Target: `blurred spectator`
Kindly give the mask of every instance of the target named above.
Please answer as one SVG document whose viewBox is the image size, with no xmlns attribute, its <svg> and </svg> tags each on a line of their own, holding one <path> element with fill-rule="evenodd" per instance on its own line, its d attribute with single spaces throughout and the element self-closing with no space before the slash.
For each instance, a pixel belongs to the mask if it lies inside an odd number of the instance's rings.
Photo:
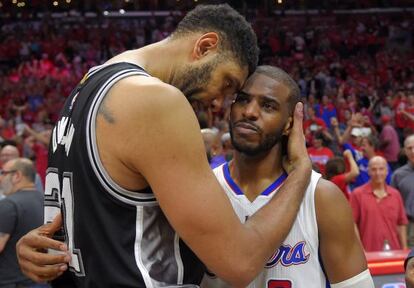
<svg viewBox="0 0 414 288">
<path fill-rule="evenodd" d="M 30 160 L 22 158 L 18 158 L 5 163 L 1 172 L 0 180 L 0 184 L 5 193 L 6 197 L 0 200 L 0 287 L 48 287 L 48 285 L 42 285 L 36 284 L 22 274 L 18 265 L 15 249 L 16 244 L 20 237 L 43 223 L 43 197 L 36 189 L 34 184 L 35 174 L 35 170 L 33 164 Z"/>
<path fill-rule="evenodd" d="M 405 127 L 407 127 L 413 130 L 414 130 L 414 94 L 410 94 L 407 98 L 407 104 L 404 110 L 401 111 L 401 112 L 406 120 L 406 124 Z"/>
<path fill-rule="evenodd" d="M 343 157 L 334 157 L 328 160 L 326 167 L 326 179 L 331 181 L 339 187 L 343 193 L 345 197 L 349 200 L 349 194 L 350 190 L 348 186 L 359 174 L 359 169 L 354 159 L 350 150 L 345 150 L 343 153 Z M 349 171 L 346 171 L 346 160 L 350 168 Z"/>
<path fill-rule="evenodd" d="M 312 136 L 316 133 L 321 133 L 327 129 L 327 126 L 322 118 L 317 117 L 314 108 L 308 105 L 307 110 L 307 115 L 306 119 L 303 124 L 304 133 L 305 133 L 306 140 L 308 143 L 312 143 Z"/>
<path fill-rule="evenodd" d="M 1 147 L 0 156 L 0 161 L 3 167 L 3 163 L 5 163 L 11 160 L 16 159 L 20 157 L 20 153 L 17 147 L 16 147 L 12 145 L 5 145 L 2 149 Z M 36 190 L 38 190 L 43 195 L 44 190 L 43 189 L 43 185 L 39 174 L 37 173 L 36 172 L 35 179 L 35 184 Z"/>
<path fill-rule="evenodd" d="M 331 123 L 331 118 L 335 117 L 336 118 L 337 118 L 337 114 L 335 106 L 331 103 L 331 99 L 326 95 L 325 94 L 322 98 L 322 104 L 319 104 L 315 105 L 315 111 L 317 116 L 323 119 L 326 125 L 326 126 L 330 127 Z"/>
<path fill-rule="evenodd" d="M 318 132 L 313 135 L 313 137 L 312 146 L 307 149 L 308 151 L 309 157 L 311 158 L 312 162 L 313 163 L 317 165 L 321 174 L 325 175 L 325 166 L 329 159 L 333 157 L 334 155 L 332 151 L 328 148 L 324 146 L 324 138 L 322 132 Z"/>
<path fill-rule="evenodd" d="M 383 153 L 385 158 L 390 165 L 393 170 L 397 169 L 398 163 L 398 157 L 400 150 L 400 145 L 399 138 L 397 132 L 390 122 L 392 118 L 388 115 L 381 115 L 381 121 L 383 126 L 381 132 L 379 136 L 380 145 L 380 149 Z"/>
<path fill-rule="evenodd" d="M 392 250 L 407 249 L 406 228 L 408 221 L 405 212 L 401 196 L 398 190 L 387 185 L 385 181 L 387 173 L 387 163 L 384 157 L 376 156 L 369 160 L 368 172 L 370 177 L 369 182 L 354 190 L 351 194 L 351 206 L 353 211 L 355 223 L 365 250 L 368 251 L 380 251 L 384 249 L 384 246 L 389 244 Z"/>
<path fill-rule="evenodd" d="M 340 130 L 338 121 L 335 120 L 336 118 L 331 119 L 332 128 L 334 132 L 335 138 L 339 145 L 342 145 L 343 150 L 350 150 L 353 156 L 356 161 L 360 160 L 363 156 L 361 146 L 363 133 L 361 128 L 362 124 L 362 117 L 361 113 L 351 114 L 347 124 L 346 128 L 343 133 Z"/>
<path fill-rule="evenodd" d="M 408 233 L 409 238 L 408 239 L 410 244 L 414 244 L 414 134 L 406 138 L 404 142 L 404 151 L 407 158 L 407 163 L 403 166 L 396 170 L 393 174 L 391 184 L 395 188 L 400 191 L 405 207 L 406 212 L 409 220 Z"/>
<path fill-rule="evenodd" d="M 378 145 L 378 139 L 374 135 L 370 135 L 362 138 L 362 144 L 361 146 L 363 154 L 363 158 L 357 161 L 357 164 L 360 172 L 358 176 L 355 180 L 352 186 L 354 189 L 366 183 L 370 180 L 370 176 L 368 172 L 369 160 L 378 155 L 379 155 L 377 151 Z M 391 168 L 387 163 L 386 183 L 389 185 L 391 181 L 392 172 Z"/>
<path fill-rule="evenodd" d="M 219 133 L 218 129 L 204 128 L 206 129 L 201 129 L 201 133 L 203 138 L 208 159 L 210 164 L 210 167 L 213 169 L 217 167 L 226 162 L 226 158 L 223 154 L 223 150 L 220 133 Z"/>
<path fill-rule="evenodd" d="M 224 154 L 227 161 L 227 162 L 231 160 L 233 157 L 233 146 L 231 142 L 231 137 L 229 132 L 227 132 L 222 135 L 221 139 L 223 150 L 223 154 Z"/>
</svg>

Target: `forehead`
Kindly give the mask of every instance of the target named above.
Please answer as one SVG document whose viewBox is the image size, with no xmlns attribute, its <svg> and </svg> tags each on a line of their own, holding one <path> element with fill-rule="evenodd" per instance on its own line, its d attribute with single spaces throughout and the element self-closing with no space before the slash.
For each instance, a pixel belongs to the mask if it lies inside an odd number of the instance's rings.
<svg viewBox="0 0 414 288">
<path fill-rule="evenodd" d="M 403 146 L 407 147 L 411 147 L 414 146 L 414 136 L 408 136 L 410 137 L 405 140 L 405 145 Z"/>
<path fill-rule="evenodd" d="M 385 161 L 381 159 L 375 159 L 374 161 L 370 161 L 369 163 L 369 167 L 374 168 L 386 168 L 387 166 L 386 161 Z"/>
<path fill-rule="evenodd" d="M 237 81 L 239 83 L 235 83 L 240 87 L 237 87 L 239 90 L 244 83 L 248 75 L 248 67 L 246 66 L 241 66 L 237 61 L 230 59 L 223 61 L 222 63 L 218 65 L 216 70 L 220 75 L 220 77 L 227 78 L 231 80 Z"/>
<path fill-rule="evenodd" d="M 250 95 L 255 96 L 259 96 L 264 95 L 276 98 L 282 104 L 288 101 L 289 92 L 289 88 L 284 84 L 266 75 L 258 73 L 254 73 L 247 79 L 246 83 L 242 89 L 242 91 Z"/>
</svg>

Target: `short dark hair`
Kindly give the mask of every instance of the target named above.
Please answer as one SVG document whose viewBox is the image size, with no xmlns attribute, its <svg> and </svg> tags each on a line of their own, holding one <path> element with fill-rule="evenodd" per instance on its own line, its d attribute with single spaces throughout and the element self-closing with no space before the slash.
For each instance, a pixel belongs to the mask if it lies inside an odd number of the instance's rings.
<svg viewBox="0 0 414 288">
<path fill-rule="evenodd" d="M 262 65 L 258 66 L 255 72 L 256 73 L 262 74 L 267 76 L 282 83 L 288 87 L 289 91 L 289 113 L 292 115 L 296 104 L 300 101 L 301 95 L 299 87 L 295 80 L 287 73 L 283 70 L 277 67 L 268 65 Z"/>
<path fill-rule="evenodd" d="M 377 137 L 375 135 L 371 134 L 362 138 L 368 139 L 367 140 L 368 142 L 375 150 L 379 148 L 379 141 Z"/>
<path fill-rule="evenodd" d="M 229 50 L 238 61 L 241 66 L 248 66 L 249 75 L 253 73 L 257 66 L 258 60 L 259 50 L 256 36 L 251 26 L 242 15 L 227 4 L 222 4 L 218 5 L 199 5 L 185 16 L 178 24 L 176 30 L 172 33 L 172 37 L 179 37 L 186 34 L 196 32 L 209 32 L 213 31 L 218 33 L 222 39 L 219 47 Z"/>
<path fill-rule="evenodd" d="M 337 156 L 328 160 L 327 164 L 326 162 L 325 171 L 326 179 L 330 180 L 332 178 L 337 175 L 342 174 L 344 173 L 346 168 L 345 165 L 345 161 L 343 157 Z"/>
</svg>

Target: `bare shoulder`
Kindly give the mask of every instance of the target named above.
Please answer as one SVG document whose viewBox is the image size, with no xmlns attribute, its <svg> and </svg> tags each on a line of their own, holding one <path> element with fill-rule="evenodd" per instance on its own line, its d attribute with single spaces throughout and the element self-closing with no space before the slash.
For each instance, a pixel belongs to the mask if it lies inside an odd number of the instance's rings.
<svg viewBox="0 0 414 288">
<path fill-rule="evenodd" d="M 164 82 L 154 77 L 133 76 L 120 80 L 111 90 L 109 96 L 116 94 L 116 101 L 127 101 L 133 108 L 140 107 L 140 105 L 146 104 L 150 105 L 156 103 L 158 107 L 164 107 L 163 103 L 169 105 L 176 101 L 180 104 L 186 103 L 186 98 L 180 90 L 175 87 Z"/>
<path fill-rule="evenodd" d="M 155 126 L 163 117 L 169 117 L 173 111 L 178 111 L 187 115 L 194 114 L 188 101 L 181 91 L 176 88 L 153 77 L 137 76 L 130 76 L 119 81 L 112 87 L 99 108 L 99 116 L 103 116 L 102 119 L 109 124 L 116 125 L 120 127 L 124 126 L 129 130 L 142 129 L 142 125 L 138 126 L 132 126 L 131 123 L 150 123 Z"/>
<path fill-rule="evenodd" d="M 332 182 L 328 180 L 321 178 L 318 182 L 316 187 L 315 194 L 316 201 L 320 203 L 326 205 L 324 204 L 334 203 L 337 201 L 346 201 L 346 199 L 343 194 L 337 186 Z"/>
<path fill-rule="evenodd" d="M 155 163 L 157 158 L 162 157 L 173 151 L 179 144 L 172 143 L 171 139 L 183 139 L 191 144 L 196 138 L 195 134 L 200 134 L 197 119 L 189 103 L 183 94 L 176 88 L 163 82 L 156 78 L 141 76 L 132 76 L 121 80 L 113 86 L 100 104 L 96 121 L 97 139 L 100 155 L 106 169 L 108 169 L 111 176 L 126 187 L 142 187 L 147 185 L 143 179 L 139 184 L 130 179 L 135 179 L 137 174 L 142 175 L 142 168 L 149 163 Z M 185 133 L 186 138 L 178 136 L 178 131 Z M 199 135 L 201 144 L 201 135 Z"/>
<path fill-rule="evenodd" d="M 315 203 L 318 222 L 320 224 L 324 222 L 329 222 L 336 221 L 331 218 L 341 221 L 343 217 L 351 217 L 351 212 L 349 204 L 347 200 L 339 188 L 335 184 L 328 180 L 320 179 L 317 185 L 315 193 Z"/>
</svg>

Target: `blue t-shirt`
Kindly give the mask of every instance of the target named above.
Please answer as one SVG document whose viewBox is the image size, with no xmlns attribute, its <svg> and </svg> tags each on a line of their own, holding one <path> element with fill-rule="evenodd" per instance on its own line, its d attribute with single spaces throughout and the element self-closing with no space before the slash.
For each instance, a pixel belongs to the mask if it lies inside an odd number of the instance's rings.
<svg viewBox="0 0 414 288">
<path fill-rule="evenodd" d="M 359 159 L 361 160 L 356 161 L 360 171 L 360 173 L 353 183 L 352 182 L 351 188 L 352 190 L 366 183 L 370 180 L 370 176 L 368 174 L 368 167 L 369 159 L 365 158 Z M 386 183 L 390 186 L 392 174 L 392 170 L 389 164 L 387 164 L 388 166 L 388 171 L 386 179 Z"/>
</svg>

